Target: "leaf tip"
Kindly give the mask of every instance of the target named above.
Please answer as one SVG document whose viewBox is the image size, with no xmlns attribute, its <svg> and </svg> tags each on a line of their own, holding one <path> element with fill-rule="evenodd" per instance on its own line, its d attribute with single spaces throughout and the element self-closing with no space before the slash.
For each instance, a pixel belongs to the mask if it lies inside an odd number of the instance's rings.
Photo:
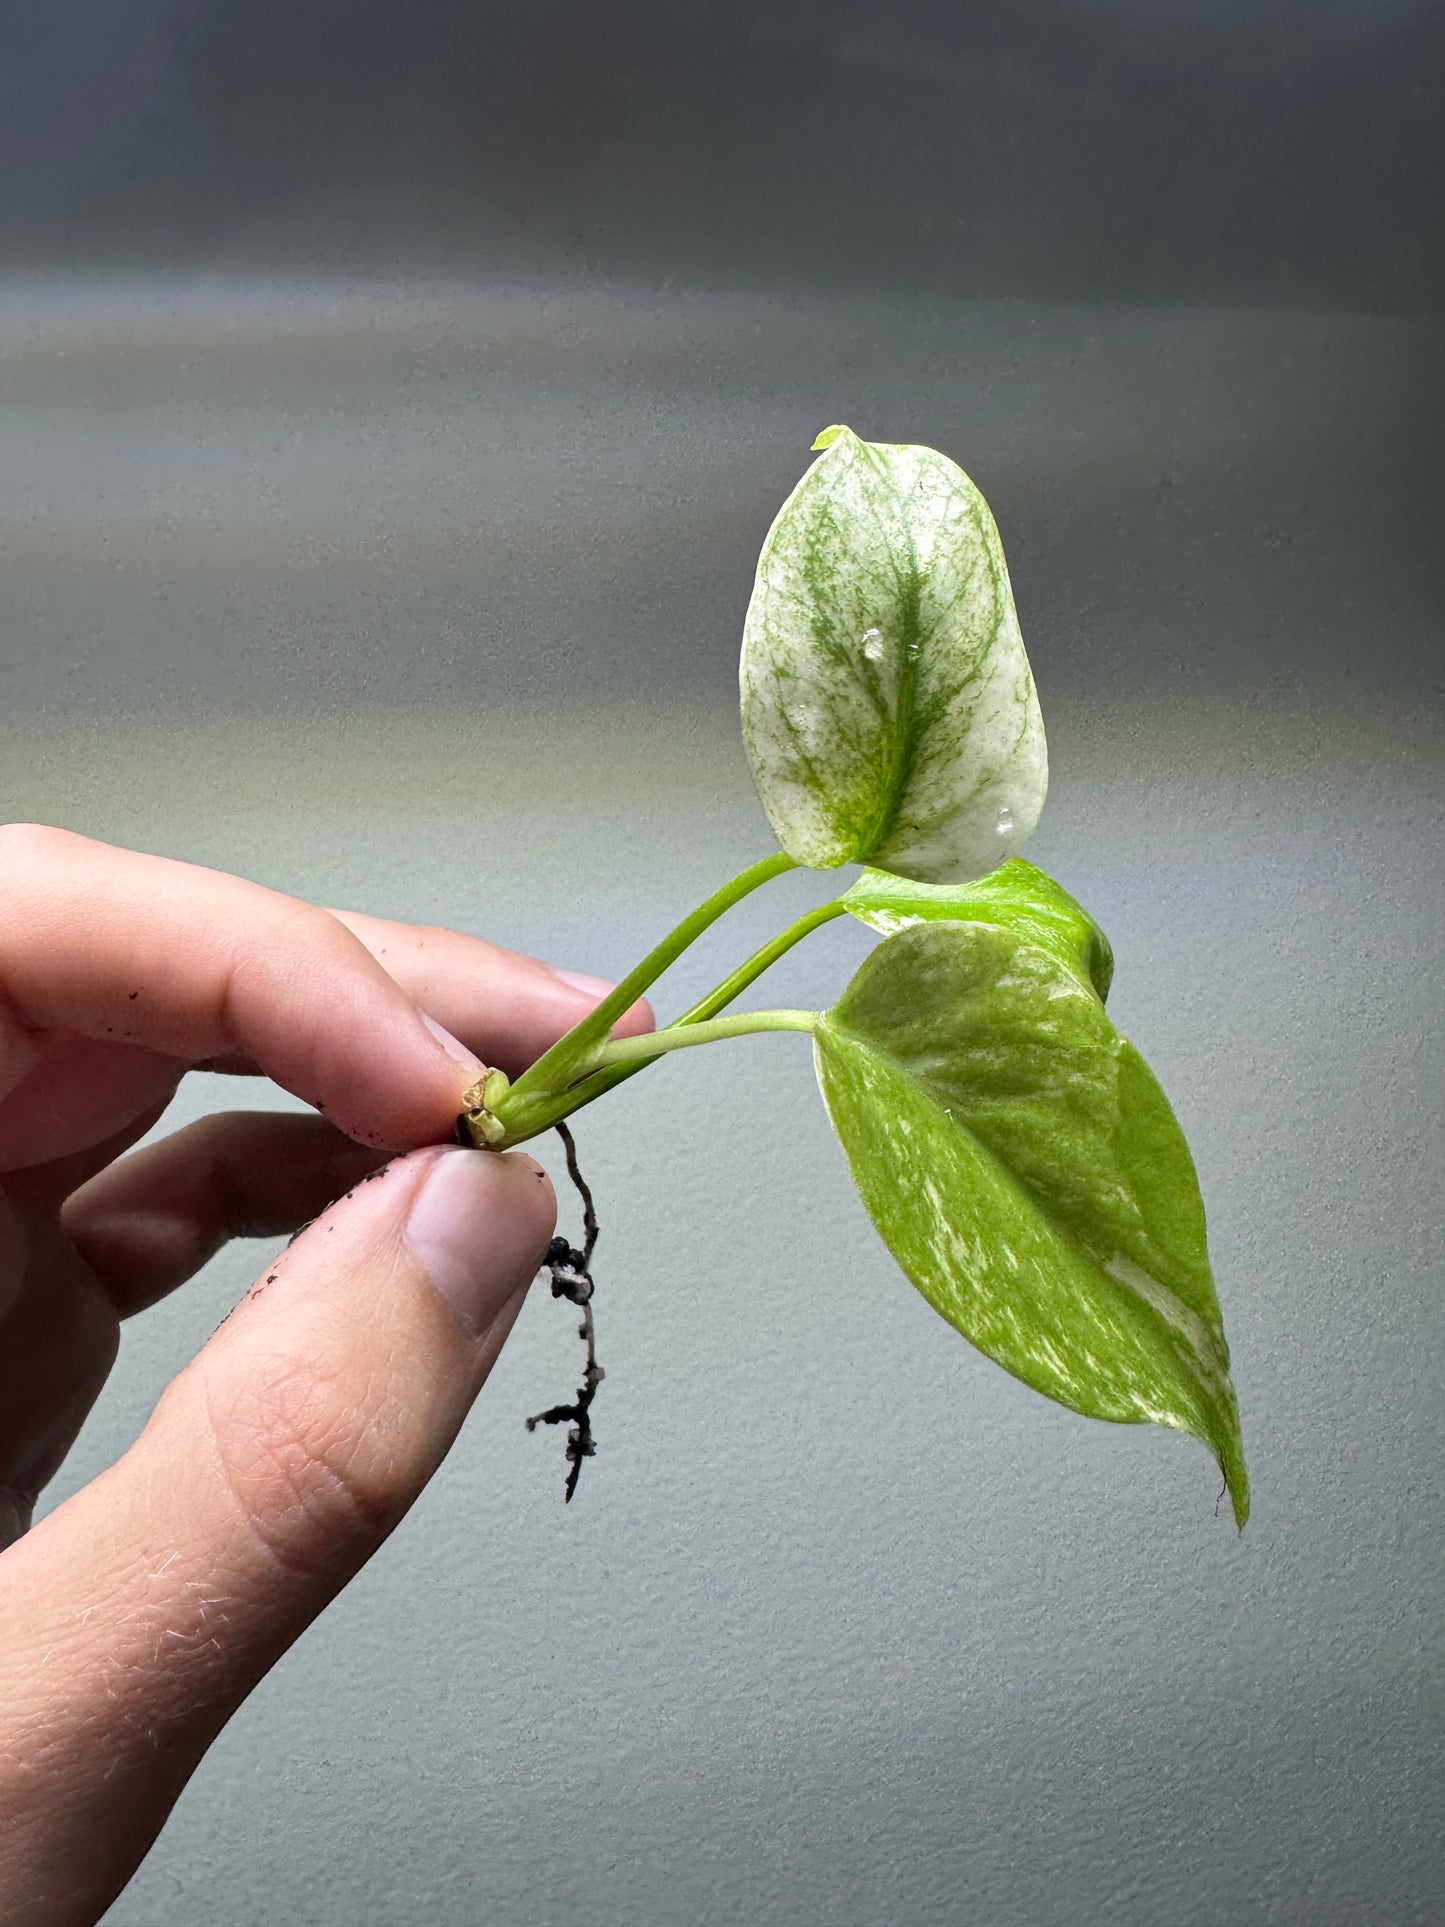
<svg viewBox="0 0 1445 1927">
<path fill-rule="evenodd" d="M 1237 1532 L 1242 1534 L 1250 1514 L 1251 1505 L 1249 1484 L 1241 1468 L 1234 1477 L 1228 1478 L 1226 1482 Z"/>
<path fill-rule="evenodd" d="M 1251 1491 L 1236 1414 L 1232 1423 L 1226 1427 L 1223 1435 L 1205 1440 L 1215 1457 L 1230 1503 L 1237 1532 L 1242 1533 L 1251 1511 Z"/>
<path fill-rule="evenodd" d="M 813 451 L 825 450 L 841 437 L 851 432 L 845 424 L 833 424 L 821 430 L 810 445 Z"/>
</svg>

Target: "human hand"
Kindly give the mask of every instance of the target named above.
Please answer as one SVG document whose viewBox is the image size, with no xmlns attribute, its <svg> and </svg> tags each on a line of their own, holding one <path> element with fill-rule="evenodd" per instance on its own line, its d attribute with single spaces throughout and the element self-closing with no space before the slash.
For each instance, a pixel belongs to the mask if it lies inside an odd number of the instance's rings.
<svg viewBox="0 0 1445 1927">
<path fill-rule="evenodd" d="M 11 1927 L 64 1927 L 96 1921 L 135 1869 L 207 1747 L 250 1690 L 392 1530 L 442 1459 L 506 1338 L 553 1230 L 556 1203 L 545 1175 L 528 1157 L 444 1149 L 465 1092 L 491 1065 L 515 1075 L 587 1011 L 605 987 L 467 937 L 316 909 L 235 878 L 25 825 L 0 829 L 0 1546 L 0 1780 L 0 1917 Z M 116 1356 L 119 1321 L 185 1282 L 229 1237 L 286 1235 L 306 1225 L 162 1398 L 141 1436 L 117 1464 L 26 1532 L 35 1498 L 59 1467 Z M 235 1113 L 213 1116 L 125 1157 L 165 1109 L 186 1069 L 200 1066 L 267 1076 L 326 1115 Z M 617 1027 L 622 1034 L 651 1024 L 644 1004 Z"/>
</svg>

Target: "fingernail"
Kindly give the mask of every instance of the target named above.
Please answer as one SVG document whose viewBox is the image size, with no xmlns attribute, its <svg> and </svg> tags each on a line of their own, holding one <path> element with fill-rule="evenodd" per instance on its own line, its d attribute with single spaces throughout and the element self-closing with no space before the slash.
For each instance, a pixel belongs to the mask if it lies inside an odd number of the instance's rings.
<svg viewBox="0 0 1445 1927">
<path fill-rule="evenodd" d="M 615 987 L 614 983 L 585 973 L 549 966 L 554 976 L 569 987 L 589 997 L 597 1002 Z"/>
<path fill-rule="evenodd" d="M 436 1288 L 472 1334 L 480 1337 L 539 1267 L 553 1226 L 549 1189 L 534 1182 L 539 1169 L 530 1159 L 500 1158 L 488 1151 L 446 1150 L 434 1163 L 411 1207 L 403 1236 Z M 537 1193 L 547 1192 L 546 1204 L 528 1193 L 534 1185 Z"/>
<path fill-rule="evenodd" d="M 487 1068 L 468 1048 L 427 1014 L 422 1013 L 423 1024 L 451 1059 L 466 1070 L 473 1081 Z"/>
</svg>

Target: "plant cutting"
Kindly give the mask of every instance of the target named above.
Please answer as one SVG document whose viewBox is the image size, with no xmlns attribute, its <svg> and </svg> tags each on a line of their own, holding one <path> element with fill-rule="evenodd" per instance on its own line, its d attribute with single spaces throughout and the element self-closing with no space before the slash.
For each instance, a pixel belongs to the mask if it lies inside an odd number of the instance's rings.
<svg viewBox="0 0 1445 1927">
<path fill-rule="evenodd" d="M 979 490 L 947 456 L 927 447 L 870 443 L 835 425 L 767 533 L 745 622 L 741 661 L 742 730 L 753 775 L 778 847 L 704 900 L 582 1021 L 513 1082 L 493 1070 L 469 1094 L 458 1135 L 474 1145 L 501 1151 L 556 1127 L 587 1210 L 584 1248 L 557 1239 L 549 1256 L 554 1292 L 582 1306 L 588 1365 L 577 1399 L 528 1423 L 568 1423 L 569 1499 L 593 1442 L 589 1410 L 602 1374 L 595 1358 L 590 1264 L 597 1226 L 565 1119 L 667 1055 L 766 1030 L 807 1034 L 823 1098 L 866 1210 L 900 1268 L 935 1309 L 983 1353 L 1046 1396 L 1089 1417 L 1172 1426 L 1201 1440 L 1217 1460 L 1240 1528 L 1250 1505 L 1237 1408 L 1195 1169 L 1181 1129 L 1156 1079 L 1105 1011 L 1114 960 L 1104 932 L 1059 884 L 1015 853 L 1039 821 L 1048 782 L 1045 735 L 997 528 Z M 611 1026 L 731 906 L 791 868 L 835 869 L 863 866 L 846 890 L 789 925 L 672 1022 L 649 1035 L 612 1039 Z M 882 937 L 830 1009 L 732 1008 L 773 963 L 827 921 L 850 915 Z"/>
</svg>

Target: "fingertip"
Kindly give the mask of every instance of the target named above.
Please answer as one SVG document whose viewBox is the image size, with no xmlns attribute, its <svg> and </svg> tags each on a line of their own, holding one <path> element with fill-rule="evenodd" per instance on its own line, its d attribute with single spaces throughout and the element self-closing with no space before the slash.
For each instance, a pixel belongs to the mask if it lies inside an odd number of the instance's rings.
<svg viewBox="0 0 1445 1927">
<path fill-rule="evenodd" d="M 628 1009 L 613 1027 L 612 1034 L 615 1038 L 650 1033 L 656 1028 L 655 1014 L 649 1000 L 640 999 Z"/>
<path fill-rule="evenodd" d="M 574 1008 L 567 1015 L 564 1030 L 586 1019 L 600 1002 L 617 988 L 616 982 L 549 965 L 545 967 L 553 980 L 566 988 Z M 610 1034 L 615 1037 L 625 1037 L 652 1032 L 656 1027 L 655 1015 L 649 1002 L 644 997 L 631 1005 L 611 1027 Z"/>
<path fill-rule="evenodd" d="M 501 1168 L 506 1189 L 500 1194 L 506 1198 L 510 1206 L 528 1225 L 544 1251 L 555 1229 L 557 1216 L 557 1199 L 550 1175 L 539 1162 L 524 1152 L 515 1151 L 502 1154 L 484 1153 L 489 1165 Z"/>
<path fill-rule="evenodd" d="M 540 1183 L 555 1215 L 556 1200 L 549 1173 L 539 1162 L 524 1152 L 514 1151 L 502 1154 L 500 1162 L 508 1166 L 514 1166 L 531 1173 L 534 1181 Z"/>
<path fill-rule="evenodd" d="M 578 993 L 594 1006 L 615 988 L 614 981 L 598 977 L 590 974 L 548 964 L 551 975 L 570 989 Z"/>
<path fill-rule="evenodd" d="M 469 1086 L 485 1074 L 488 1068 L 469 1048 L 427 1013 L 421 1012 L 421 1020 L 423 1025 L 451 1063 L 460 1069 Z"/>
</svg>

